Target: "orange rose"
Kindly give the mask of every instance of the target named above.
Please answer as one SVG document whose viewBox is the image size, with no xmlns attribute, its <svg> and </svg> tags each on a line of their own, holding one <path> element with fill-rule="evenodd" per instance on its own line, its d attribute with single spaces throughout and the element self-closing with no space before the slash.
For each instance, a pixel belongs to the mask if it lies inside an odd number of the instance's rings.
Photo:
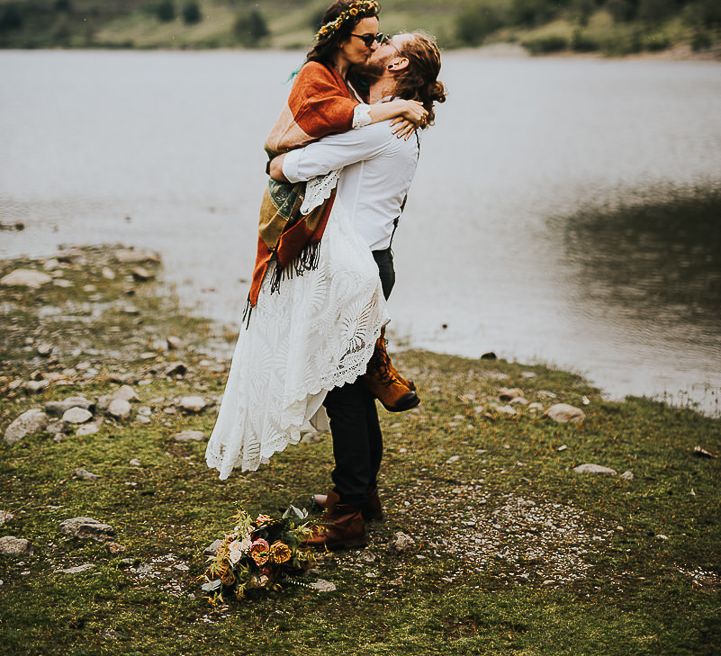
<svg viewBox="0 0 721 656">
<path fill-rule="evenodd" d="M 267 541 L 261 538 L 259 538 L 252 543 L 250 550 L 251 557 L 258 566 L 264 565 L 269 560 L 269 545 Z"/>
<path fill-rule="evenodd" d="M 269 555 L 271 562 L 278 564 L 284 563 L 290 560 L 292 553 L 290 547 L 286 544 L 279 540 L 270 545 Z"/>
</svg>

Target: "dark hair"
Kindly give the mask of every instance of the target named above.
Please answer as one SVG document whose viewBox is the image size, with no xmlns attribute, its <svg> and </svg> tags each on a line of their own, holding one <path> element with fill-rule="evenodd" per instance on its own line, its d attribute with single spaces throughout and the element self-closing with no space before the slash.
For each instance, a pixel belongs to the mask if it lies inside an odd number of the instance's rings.
<svg viewBox="0 0 721 656">
<path fill-rule="evenodd" d="M 398 53 L 409 60 L 409 65 L 396 75 L 396 82 L 395 95 L 401 98 L 419 100 L 428 112 L 427 125 L 432 125 L 435 119 L 434 102 L 444 103 L 446 99 L 446 92 L 444 84 L 437 79 L 441 68 L 441 58 L 439 49 L 433 38 L 422 32 L 413 32 L 410 39 L 406 39 L 398 49 Z"/>
<path fill-rule="evenodd" d="M 316 45 L 307 53 L 306 63 L 312 61 L 330 65 L 333 57 L 337 51 L 340 43 L 348 39 L 358 23 L 365 18 L 378 16 L 380 12 L 380 5 L 372 0 L 338 0 L 327 9 L 321 20 L 321 28 L 316 35 Z M 337 20 L 344 12 L 348 12 L 345 18 L 337 28 L 329 30 L 328 34 L 323 34 L 323 27 Z M 350 15 L 351 10 L 356 10 L 356 14 Z"/>
</svg>

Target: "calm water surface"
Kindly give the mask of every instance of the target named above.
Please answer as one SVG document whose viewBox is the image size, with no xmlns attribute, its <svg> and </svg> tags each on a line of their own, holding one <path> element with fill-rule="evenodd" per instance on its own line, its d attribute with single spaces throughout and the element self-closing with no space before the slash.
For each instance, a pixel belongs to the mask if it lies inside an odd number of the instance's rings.
<svg viewBox="0 0 721 656">
<path fill-rule="evenodd" d="M 721 67 L 711 63 L 567 60 L 488 59 L 462 52 L 445 56 L 443 77 L 451 93 L 423 143 L 419 169 L 395 243 L 397 284 L 391 304 L 394 332 L 416 346 L 473 356 L 489 351 L 524 362 L 546 362 L 582 372 L 614 397 L 635 393 L 700 403 L 705 412 L 718 413 L 721 384 L 721 299 L 718 258 L 684 231 L 684 216 L 661 234 L 648 235 L 644 225 L 605 224 L 603 214 L 575 226 L 577 209 L 657 196 L 662 189 L 721 186 Z M 257 210 L 264 182 L 262 143 L 288 92 L 287 76 L 301 62 L 298 53 L 174 52 L 0 52 L 0 221 L 25 221 L 25 232 L 0 234 L 0 257 L 49 254 L 61 243 L 123 242 L 158 249 L 164 256 L 167 277 L 176 284 L 183 300 L 205 314 L 237 325 L 254 256 Z M 687 299 L 683 273 L 692 261 L 696 280 L 711 281 Z M 666 276 L 675 281 L 675 295 L 658 300 Z M 661 255 L 679 250 L 688 256 L 675 260 Z"/>
</svg>

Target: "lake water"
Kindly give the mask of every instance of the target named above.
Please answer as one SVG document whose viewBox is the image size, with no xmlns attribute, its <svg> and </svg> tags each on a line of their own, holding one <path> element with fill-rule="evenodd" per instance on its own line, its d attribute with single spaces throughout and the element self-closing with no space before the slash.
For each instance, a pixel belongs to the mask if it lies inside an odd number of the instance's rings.
<svg viewBox="0 0 721 656">
<path fill-rule="evenodd" d="M 706 297 L 690 309 L 681 296 L 659 307 L 648 273 L 658 267 L 658 254 L 648 257 L 647 238 L 636 229 L 604 230 L 603 219 L 580 231 L 570 218 L 579 208 L 657 196 L 660 189 L 721 186 L 721 67 L 713 63 L 548 59 L 492 59 L 460 52 L 446 54 L 442 76 L 449 89 L 449 101 L 438 109 L 437 125 L 425 134 L 419 168 L 395 243 L 397 283 L 391 303 L 394 333 L 414 346 L 473 356 L 489 351 L 524 362 L 545 362 L 581 372 L 615 398 L 630 394 L 665 397 L 678 403 L 698 402 L 704 411 L 718 415 L 721 386 L 721 294 L 716 283 L 707 286 Z M 24 221 L 24 232 L 0 232 L 0 256 L 51 254 L 58 244 L 120 242 L 158 249 L 183 301 L 201 313 L 238 325 L 254 257 L 257 210 L 264 182 L 263 142 L 289 90 L 285 80 L 303 58 L 294 52 L 0 52 L 0 222 Z M 718 282 L 720 262 L 713 252 L 695 260 L 700 276 Z M 684 231 L 665 235 L 670 247 L 684 248 Z"/>
</svg>

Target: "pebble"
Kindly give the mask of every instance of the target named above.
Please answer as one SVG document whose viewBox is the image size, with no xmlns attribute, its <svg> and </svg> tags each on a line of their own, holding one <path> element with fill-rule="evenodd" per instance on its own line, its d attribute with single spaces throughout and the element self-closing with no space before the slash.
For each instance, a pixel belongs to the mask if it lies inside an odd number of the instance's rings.
<svg viewBox="0 0 721 656">
<path fill-rule="evenodd" d="M 61 532 L 72 537 L 76 537 L 82 539 L 92 539 L 98 541 L 105 541 L 110 539 L 114 535 L 115 531 L 112 526 L 101 522 L 93 518 L 87 517 L 76 517 L 67 519 L 60 523 L 60 528 Z"/>
<path fill-rule="evenodd" d="M 558 446 L 556 450 L 560 452 L 564 451 L 568 449 L 568 446 L 564 444 L 562 445 Z"/>
<path fill-rule="evenodd" d="M 181 339 L 176 336 L 168 336 L 166 339 L 167 346 L 169 350 L 177 350 L 183 348 L 183 343 Z"/>
<path fill-rule="evenodd" d="M 445 461 L 445 464 L 452 464 L 460 460 L 460 456 L 458 455 L 454 455 L 450 457 Z"/>
<path fill-rule="evenodd" d="M 33 548 L 29 540 L 12 536 L 4 536 L 0 538 L 0 555 L 31 555 L 33 551 Z"/>
<path fill-rule="evenodd" d="M 130 460 L 129 463 L 132 466 L 139 467 L 141 466 L 141 462 L 139 459 L 135 458 L 134 458 Z"/>
<path fill-rule="evenodd" d="M 53 281 L 53 285 L 60 288 L 66 288 L 73 287 L 74 285 L 71 281 L 63 279 L 56 279 L 54 280 Z"/>
<path fill-rule="evenodd" d="M 207 403 L 203 397 L 197 396 L 185 396 L 180 399 L 179 404 L 184 411 L 194 413 L 199 413 L 206 407 Z"/>
<path fill-rule="evenodd" d="M 93 406 L 93 402 L 82 396 L 71 396 L 62 401 L 51 401 L 46 403 L 44 407 L 45 410 L 48 414 L 56 416 L 63 416 L 66 411 L 75 408 L 81 408 L 89 411 Z"/>
<path fill-rule="evenodd" d="M 581 425 L 585 420 L 586 415 L 581 409 L 565 403 L 559 403 L 553 405 L 546 410 L 545 415 L 557 423 L 572 423 L 576 425 Z"/>
<path fill-rule="evenodd" d="M 135 263 L 139 264 L 145 262 L 160 263 L 160 256 L 154 251 L 143 249 L 123 248 L 115 250 L 114 255 L 118 262 L 128 264 Z"/>
<path fill-rule="evenodd" d="M 631 470 L 627 470 L 620 475 L 620 478 L 624 480 L 630 481 L 634 480 L 634 475 L 632 471 Z"/>
<path fill-rule="evenodd" d="M 148 281 L 155 277 L 153 273 L 143 267 L 139 266 L 132 269 L 131 273 L 133 277 L 136 281 L 141 282 Z"/>
<path fill-rule="evenodd" d="M 114 417 L 122 420 L 127 418 L 130 416 L 132 409 L 130 403 L 124 399 L 113 399 L 108 406 L 108 413 Z"/>
<path fill-rule="evenodd" d="M 43 430 L 48 425 L 48 417 L 44 411 L 38 408 L 32 408 L 23 413 L 14 420 L 7 428 L 4 435 L 4 439 L 7 444 L 13 444 L 21 440 L 27 436 Z"/>
<path fill-rule="evenodd" d="M 131 385 L 124 384 L 114 392 L 111 396 L 112 399 L 119 399 L 127 401 L 138 401 L 139 397 Z"/>
<path fill-rule="evenodd" d="M 607 467 L 595 464 L 589 463 L 585 463 L 573 468 L 573 471 L 577 473 L 585 473 L 605 475 L 614 476 L 618 474 L 614 469 Z"/>
<path fill-rule="evenodd" d="M 333 583 L 323 579 L 319 579 L 314 582 L 309 584 L 308 583 L 308 587 L 317 591 L 321 593 L 326 593 L 335 591 L 337 587 Z"/>
<path fill-rule="evenodd" d="M 43 357 L 47 357 L 51 355 L 54 349 L 53 345 L 48 343 L 42 343 L 37 346 L 36 350 L 38 354 Z"/>
<path fill-rule="evenodd" d="M 99 478 L 99 475 L 93 473 L 83 468 L 77 468 L 74 472 L 74 477 L 84 480 L 95 480 Z"/>
<path fill-rule="evenodd" d="M 524 392 L 519 388 L 512 388 L 502 387 L 498 389 L 498 396 L 500 400 L 505 401 L 510 401 L 515 398 L 524 396 Z"/>
<path fill-rule="evenodd" d="M 60 570 L 56 570 L 60 573 L 67 574 L 75 574 L 84 572 L 95 568 L 95 565 L 91 563 L 87 563 L 85 564 L 76 566 Z"/>
<path fill-rule="evenodd" d="M 24 388 L 28 391 L 32 393 L 39 393 L 43 391 L 49 387 L 50 381 L 43 379 L 41 380 L 34 380 L 28 381 L 24 384 Z"/>
<path fill-rule="evenodd" d="M 501 406 L 497 405 L 493 405 L 492 407 L 496 412 L 500 414 L 509 416 L 513 416 L 517 415 L 517 411 L 510 405 L 505 405 Z"/>
<path fill-rule="evenodd" d="M 91 420 L 93 416 L 92 413 L 85 409 L 77 407 L 74 407 L 66 410 L 62 417 L 62 421 L 72 424 L 82 424 Z"/>
<path fill-rule="evenodd" d="M 99 431 L 99 427 L 98 423 L 94 422 L 90 422 L 79 426 L 76 431 L 76 435 L 81 436 L 85 436 L 95 434 Z"/>
<path fill-rule="evenodd" d="M 106 266 L 104 266 L 101 271 L 101 274 L 104 279 L 109 280 L 113 280 L 117 277 L 116 276 L 115 272 L 110 268 Z"/>
<path fill-rule="evenodd" d="M 205 433 L 201 431 L 193 430 L 186 430 L 175 434 L 172 436 L 175 441 L 183 442 L 186 441 L 203 441 L 207 438 Z"/>
<path fill-rule="evenodd" d="M 409 535 L 401 531 L 395 533 L 390 545 L 390 549 L 396 553 L 400 553 L 411 548 L 415 545 L 415 540 Z"/>
<path fill-rule="evenodd" d="M 0 281 L 0 285 L 7 286 L 16 286 L 27 287 L 33 289 L 38 289 L 43 285 L 52 281 L 52 277 L 42 272 L 29 269 L 17 269 L 3 277 Z"/>
</svg>

